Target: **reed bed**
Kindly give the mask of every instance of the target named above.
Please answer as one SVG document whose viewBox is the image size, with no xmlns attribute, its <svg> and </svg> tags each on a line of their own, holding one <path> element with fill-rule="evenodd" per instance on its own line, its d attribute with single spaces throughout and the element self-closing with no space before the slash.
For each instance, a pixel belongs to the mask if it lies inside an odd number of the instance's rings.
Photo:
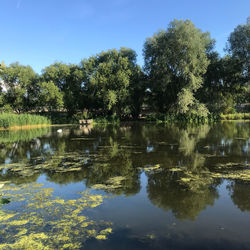
<svg viewBox="0 0 250 250">
<path fill-rule="evenodd" d="M 0 128 L 10 128 L 17 127 L 15 128 L 22 127 L 31 127 L 34 125 L 47 125 L 51 124 L 51 121 L 47 118 L 43 116 L 27 114 L 15 114 L 7 113 L 3 113 L 1 114 L 0 115 Z"/>
</svg>

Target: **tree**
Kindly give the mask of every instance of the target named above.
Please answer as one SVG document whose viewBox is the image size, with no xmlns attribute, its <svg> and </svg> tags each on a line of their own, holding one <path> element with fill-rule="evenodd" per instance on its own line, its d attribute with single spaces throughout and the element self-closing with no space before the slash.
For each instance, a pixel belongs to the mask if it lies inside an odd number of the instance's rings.
<svg viewBox="0 0 250 250">
<path fill-rule="evenodd" d="M 139 114 L 141 110 L 141 107 L 144 101 L 146 88 L 147 86 L 146 76 L 139 65 L 136 64 L 136 52 L 131 49 L 122 47 L 121 49 L 120 47 L 120 52 L 123 57 L 127 57 L 129 61 L 129 67 L 132 73 L 131 77 L 130 78 L 129 93 L 129 97 L 127 103 L 131 114 L 134 118 L 138 118 Z"/>
<path fill-rule="evenodd" d="M 145 70 L 150 80 L 150 89 L 152 93 L 152 101 L 155 107 L 161 112 L 171 111 L 181 113 L 193 112 L 200 104 L 193 94 L 202 86 L 203 80 L 203 76 L 206 72 L 209 61 L 206 52 L 210 49 L 213 42 L 210 38 L 209 33 L 203 33 L 198 29 L 194 25 L 190 20 L 182 21 L 175 20 L 170 23 L 168 29 L 160 31 L 150 38 L 146 40 L 144 46 Z"/>
<path fill-rule="evenodd" d="M 84 74 L 84 90 L 88 99 L 88 103 L 87 108 L 89 109 L 102 110 L 103 113 L 107 115 L 115 114 L 119 115 L 128 115 L 131 111 L 131 103 L 129 99 L 131 87 L 135 84 L 136 76 L 140 70 L 136 64 L 136 54 L 132 49 L 122 48 L 119 51 L 114 49 L 106 52 L 102 52 L 99 54 L 81 62 L 81 64 Z"/>
<path fill-rule="evenodd" d="M 0 64 L 0 71 L 7 66 L 6 65 L 3 60 Z"/>
<path fill-rule="evenodd" d="M 83 103 L 82 92 L 83 73 L 81 69 L 78 65 L 70 64 L 69 65 L 57 62 L 49 66 L 44 69 L 42 75 L 42 79 L 47 82 L 52 81 L 64 94 L 64 105 L 70 116 L 78 111 L 76 110 L 82 109 L 84 105 Z"/>
<path fill-rule="evenodd" d="M 234 204 L 242 211 L 250 211 L 250 192 L 249 194 L 250 189 L 248 183 L 240 180 L 234 180 L 236 181 L 232 182 L 230 186 L 228 187 L 230 191 L 231 198 Z"/>
<path fill-rule="evenodd" d="M 37 90 L 38 90 L 37 86 L 38 76 L 33 70 L 30 66 L 25 66 L 21 65 L 17 62 L 3 68 L 0 73 L 2 79 L 6 88 L 6 92 L 4 96 L 5 102 L 6 104 L 10 104 L 15 111 L 18 112 L 26 111 L 30 110 L 36 106 L 37 100 Z"/>
<path fill-rule="evenodd" d="M 204 78 L 204 83 L 201 89 L 197 93 L 197 97 L 203 102 L 207 104 L 207 106 L 211 112 L 215 112 L 230 113 L 234 112 L 236 104 L 241 103 L 245 92 L 245 88 L 242 84 L 242 76 L 240 72 L 240 67 L 238 63 L 231 56 L 227 55 L 222 58 L 219 57 L 218 53 L 214 52 L 207 56 L 211 60 Z M 213 100 L 213 102 L 210 101 Z"/>
<path fill-rule="evenodd" d="M 133 69 L 133 75 L 132 73 L 131 83 L 129 89 L 129 102 L 130 112 L 133 117 L 134 118 L 138 118 L 139 115 L 141 111 L 142 105 L 145 101 L 145 95 L 147 87 L 147 77 L 144 73 L 139 65 L 136 65 Z"/>
<path fill-rule="evenodd" d="M 69 65 L 63 63 L 57 62 L 53 64 L 44 68 L 42 71 L 42 79 L 45 81 L 50 82 L 48 81 L 53 81 L 56 86 L 62 91 L 65 87 L 67 79 L 70 75 L 70 69 Z"/>
<path fill-rule="evenodd" d="M 47 82 L 40 82 L 39 85 L 40 90 L 39 93 L 39 107 L 47 108 L 50 112 L 51 111 L 54 109 L 62 108 L 63 106 L 63 94 L 55 84 L 51 81 Z"/>
<path fill-rule="evenodd" d="M 248 16 L 248 22 L 244 25 L 238 25 L 230 35 L 228 39 L 227 50 L 232 57 L 241 65 L 242 74 L 249 80 L 250 64 L 250 25 L 249 20 L 250 20 Z"/>
<path fill-rule="evenodd" d="M 230 113 L 235 112 L 235 106 L 248 100 L 249 96 L 248 90 L 250 89 L 249 74 L 250 56 L 249 58 L 250 48 L 249 46 L 250 32 L 249 24 L 237 26 L 235 30 L 230 34 L 226 50 L 228 54 L 220 59 L 219 55 L 215 52 L 211 52 L 207 54 L 210 63 L 204 78 L 204 85 L 198 92 L 197 97 L 202 101 L 206 103 L 210 111 L 215 112 Z"/>
<path fill-rule="evenodd" d="M 239 70 L 238 72 L 241 74 L 241 78 L 239 79 L 239 83 L 243 86 L 245 87 L 245 97 L 246 101 L 250 102 L 250 100 L 249 95 L 247 91 L 250 87 L 250 21 L 250 17 L 248 17 L 247 22 L 245 25 L 238 25 L 230 35 L 228 39 L 227 50 L 232 58 L 232 59 Z"/>
<path fill-rule="evenodd" d="M 76 65 L 72 64 L 69 66 L 70 70 L 70 74 L 67 78 L 66 83 L 63 89 L 64 97 L 64 105 L 70 115 L 74 114 L 75 113 L 79 110 L 80 110 L 84 109 L 85 105 L 85 99 L 83 95 L 83 85 L 82 87 L 83 81 L 83 73 L 79 65 Z"/>
</svg>

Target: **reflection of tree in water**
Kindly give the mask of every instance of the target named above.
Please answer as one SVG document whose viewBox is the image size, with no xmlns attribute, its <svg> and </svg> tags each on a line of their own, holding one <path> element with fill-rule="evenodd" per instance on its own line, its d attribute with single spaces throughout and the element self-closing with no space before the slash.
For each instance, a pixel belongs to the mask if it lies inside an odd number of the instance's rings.
<svg viewBox="0 0 250 250">
<path fill-rule="evenodd" d="M 121 194 L 123 193 L 127 195 L 136 194 L 140 189 L 139 174 L 139 170 L 133 167 L 130 150 L 126 149 L 120 147 L 119 143 L 110 136 L 108 143 L 102 146 L 95 156 L 93 164 L 86 169 L 86 186 L 92 186 L 98 184 L 102 184 L 106 185 L 109 183 L 114 186 L 115 183 L 110 183 L 113 178 L 118 177 L 122 177 L 121 182 L 116 188 L 111 188 L 107 187 L 106 191 L 110 192 L 117 194 Z"/>
<path fill-rule="evenodd" d="M 148 177 L 148 184 L 147 188 L 148 196 L 152 203 L 157 206 L 167 211 L 172 210 L 173 214 L 179 219 L 190 219 L 194 220 L 202 210 L 203 210 L 209 205 L 213 205 L 216 198 L 218 198 L 218 194 L 214 185 L 204 186 L 200 188 L 198 192 L 192 191 L 187 188 L 180 183 L 180 172 L 173 173 L 168 171 L 169 172 L 150 174 Z"/>
<path fill-rule="evenodd" d="M 10 171 L 10 170 L 5 173 L 2 173 L 2 169 L 0 172 L 0 182 L 4 182 L 6 181 L 17 185 L 20 184 L 34 182 L 37 180 L 40 175 L 40 173 L 35 173 L 37 172 L 31 173 L 29 174 L 31 175 L 21 175 L 17 173 L 13 172 L 15 171 Z"/>
<path fill-rule="evenodd" d="M 158 165 L 161 169 L 162 177 L 155 171 L 147 173 L 149 177 L 148 191 L 163 187 L 163 194 L 167 188 L 172 189 L 177 194 L 180 190 L 180 198 L 187 192 L 187 197 L 200 197 L 204 204 L 211 204 L 209 196 L 214 193 L 214 179 L 209 175 L 213 161 L 217 164 L 218 158 L 214 157 L 222 147 L 221 140 L 222 137 L 226 142 L 222 149 L 229 154 L 233 151 L 233 156 L 239 157 L 241 161 L 247 160 L 249 149 L 245 146 L 249 137 L 249 126 L 223 123 L 211 128 L 207 125 L 196 127 L 179 127 L 175 125 L 163 125 L 128 123 L 120 127 L 114 126 L 99 126 L 91 128 L 87 132 L 83 129 L 75 129 L 63 128 L 63 133 L 53 133 L 48 136 L 38 136 L 34 139 L 20 140 L 17 145 L 12 141 L 2 143 L 0 149 L 0 160 L 4 162 L 9 159 L 11 163 L 8 170 L 4 167 L 0 169 L 0 181 L 8 180 L 14 183 L 24 183 L 35 181 L 41 174 L 45 173 L 49 181 L 62 184 L 85 181 L 87 186 L 101 189 L 114 194 L 124 194 L 128 195 L 135 194 L 140 191 L 140 172 L 143 168 Z M 148 144 L 152 147 L 153 151 L 147 151 Z M 229 158 L 220 158 L 220 161 L 228 161 Z M 206 206 L 197 204 L 197 209 Z M 174 184 L 168 183 L 174 177 Z M 16 166 L 11 167 L 11 164 L 16 162 Z M 238 140 L 231 140 L 237 136 Z"/>
<path fill-rule="evenodd" d="M 16 130 L 12 131 L 8 130 L 0 131 L 0 163 L 4 163 L 6 159 L 11 162 L 20 162 L 20 160 L 26 160 L 27 162 L 27 154 L 30 158 L 31 154 L 35 155 L 34 156 L 38 155 L 40 150 L 41 150 L 41 143 L 40 138 L 45 135 L 49 133 L 50 129 L 50 128 L 46 127 L 44 128 L 35 129 L 27 130 Z"/>
<path fill-rule="evenodd" d="M 234 204 L 242 211 L 250 211 L 250 186 L 248 181 L 234 180 L 231 184 L 228 188 L 229 188 L 231 196 L 231 198 Z"/>
<path fill-rule="evenodd" d="M 63 184 L 85 180 L 87 186 L 91 187 L 98 184 L 101 189 L 114 194 L 124 194 L 129 195 L 137 193 L 140 189 L 139 176 L 139 171 L 133 168 L 131 154 L 128 149 L 121 148 L 117 138 L 123 137 L 127 137 L 129 132 L 128 129 L 111 126 L 103 127 L 99 126 L 96 128 L 92 128 L 90 135 L 93 140 L 89 140 L 88 136 L 83 141 L 79 130 L 74 132 L 78 137 L 64 146 L 59 148 L 64 149 L 52 156 L 49 165 L 51 166 L 45 170 L 48 180 L 57 183 Z M 119 178 L 119 183 L 110 183 L 113 181 L 117 181 Z M 106 140 L 100 140 L 101 136 L 103 136 Z"/>
<path fill-rule="evenodd" d="M 120 130 L 119 127 L 109 126 L 107 127 L 99 127 L 89 130 L 88 136 L 83 130 L 71 129 L 63 129 L 63 133 L 59 134 L 55 133 L 48 137 L 30 140 L 19 145 L 18 150 L 16 150 L 10 160 L 11 164 L 1 165 L 0 172 L 1 170 L 0 181 L 9 181 L 13 183 L 28 183 L 36 180 L 42 173 L 46 174 L 48 180 L 60 184 L 64 184 L 86 180 L 87 186 L 92 186 L 96 184 L 105 184 L 118 177 L 120 178 L 120 182 L 114 189 L 104 190 L 117 194 L 125 193 L 127 195 L 138 193 L 140 189 L 139 176 L 139 171 L 133 168 L 130 150 L 121 148 L 117 138 L 125 137 L 130 139 L 129 128 L 124 127 Z M 102 142 L 101 135 L 105 138 Z M 6 161 L 6 154 L 3 160 Z"/>
<path fill-rule="evenodd" d="M 159 173 L 148 173 L 148 183 L 147 190 L 149 198 L 153 204 L 166 210 L 171 210 L 178 219 L 195 219 L 201 211 L 205 209 L 207 205 L 213 205 L 216 198 L 218 198 L 218 194 L 213 179 L 209 177 L 205 174 L 206 170 L 204 166 L 205 158 L 198 151 L 197 145 L 201 139 L 204 139 L 209 131 L 209 126 L 206 125 L 194 128 L 190 127 L 183 129 L 175 127 L 171 127 L 171 133 L 177 139 L 179 147 L 179 153 L 172 162 L 176 162 L 179 171 L 169 171 L 169 169 L 165 168 Z"/>
<path fill-rule="evenodd" d="M 235 162 L 245 162 L 249 154 L 250 132 L 250 122 L 224 122 L 222 123 L 215 124 L 208 134 L 204 141 L 205 145 L 209 146 L 205 151 L 210 154 L 218 156 L 228 156 L 220 159 L 220 163 Z M 210 165 L 216 164 L 218 162 L 218 158 L 210 158 Z"/>
</svg>

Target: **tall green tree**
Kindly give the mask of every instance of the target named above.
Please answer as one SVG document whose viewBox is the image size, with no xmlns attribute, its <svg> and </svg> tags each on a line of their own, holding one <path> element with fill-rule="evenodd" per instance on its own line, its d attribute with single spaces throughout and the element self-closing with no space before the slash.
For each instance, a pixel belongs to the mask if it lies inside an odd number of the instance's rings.
<svg viewBox="0 0 250 250">
<path fill-rule="evenodd" d="M 44 68 L 42 71 L 42 79 L 47 82 L 52 81 L 53 81 L 56 86 L 61 90 L 63 90 L 64 89 L 66 84 L 67 84 L 67 79 L 70 75 L 70 69 L 69 65 L 59 62 L 57 62 L 53 64 Z"/>
<path fill-rule="evenodd" d="M 238 25 L 230 35 L 228 39 L 227 50 L 232 58 L 232 59 L 239 70 L 238 72 L 242 74 L 240 78 L 239 76 L 238 83 L 245 87 L 245 97 L 246 101 L 250 102 L 249 94 L 248 90 L 250 87 L 250 21 L 250 17 L 248 17 L 246 24 L 242 25 Z"/>
<path fill-rule="evenodd" d="M 69 65 L 62 63 L 57 62 L 45 68 L 42 73 L 42 79 L 46 82 L 52 81 L 59 89 L 63 93 L 64 97 L 64 105 L 70 115 L 74 114 L 77 110 L 82 109 L 84 105 L 83 102 L 82 93 L 83 73 L 81 69 L 78 65 L 70 64 Z"/>
<path fill-rule="evenodd" d="M 5 103 L 11 105 L 13 109 L 17 112 L 21 112 L 31 110 L 36 106 L 37 102 L 37 94 L 38 88 L 37 84 L 39 76 L 36 74 L 30 66 L 23 66 L 18 63 L 14 63 L 1 69 L 0 76 L 6 88 L 6 92 L 4 95 Z"/>
<path fill-rule="evenodd" d="M 48 109 L 50 111 L 56 110 L 62 108 L 64 103 L 63 102 L 63 92 L 61 92 L 57 86 L 51 81 L 47 82 L 41 82 L 37 85 L 39 85 L 39 97 L 38 95 L 39 103 L 39 110 L 40 108 L 44 109 Z"/>
<path fill-rule="evenodd" d="M 250 73 L 250 22 L 248 21 L 247 22 L 247 23 L 243 25 L 238 25 L 230 35 L 228 39 L 227 50 L 234 59 L 238 61 L 238 62 L 241 66 L 242 73 L 249 81 Z M 250 20 L 250 16 L 249 19 L 247 19 Z"/>
<path fill-rule="evenodd" d="M 250 49 L 249 45 L 250 33 L 249 24 L 237 26 L 234 31 L 230 34 L 226 50 L 228 54 L 221 58 L 217 52 L 207 53 L 210 62 L 204 80 L 204 85 L 198 92 L 196 96 L 208 106 L 210 111 L 215 112 L 230 113 L 235 112 L 235 106 L 248 100 L 250 87 L 249 76 L 249 67 L 250 63 L 249 59 Z"/>
<path fill-rule="evenodd" d="M 145 100 L 145 93 L 147 86 L 147 79 L 145 74 L 142 70 L 142 69 L 137 63 L 136 56 L 137 58 L 137 56 L 134 50 L 127 48 L 121 47 L 120 49 L 120 53 L 123 57 L 127 57 L 129 62 L 129 67 L 132 73 L 131 78 L 130 76 L 129 92 L 129 96 L 127 101 L 128 109 L 133 118 L 138 118 L 139 114 L 140 114 L 142 105 Z"/>
<path fill-rule="evenodd" d="M 210 61 L 207 71 L 204 78 L 204 83 L 201 89 L 199 89 L 196 96 L 200 100 L 205 103 L 211 112 L 215 112 L 230 113 L 234 112 L 236 104 L 241 102 L 246 88 L 242 84 L 242 74 L 240 73 L 241 69 L 240 65 L 231 56 L 227 55 L 221 58 L 216 51 L 212 53 L 208 54 L 208 57 Z"/>
<path fill-rule="evenodd" d="M 203 76 L 205 73 L 209 64 L 206 52 L 210 49 L 213 42 L 210 38 L 209 33 L 204 33 L 197 29 L 190 20 L 175 20 L 170 23 L 167 30 L 161 30 L 152 37 L 147 39 L 144 46 L 145 70 L 150 80 L 150 89 L 152 96 L 152 102 L 155 108 L 162 112 L 170 111 L 184 114 L 192 112 L 199 112 L 206 115 L 207 111 L 205 105 L 200 104 L 198 100 L 194 96 L 195 92 L 203 85 Z"/>
<path fill-rule="evenodd" d="M 139 115 L 142 109 L 142 105 L 146 102 L 146 97 L 147 81 L 147 77 L 145 73 L 144 73 L 139 65 L 137 65 L 132 69 L 133 75 L 131 81 L 131 83 L 129 89 L 129 101 L 130 112 L 133 118 L 138 118 Z"/>
<path fill-rule="evenodd" d="M 84 89 L 87 96 L 88 102 L 87 108 L 90 109 L 101 110 L 106 115 L 116 114 L 118 116 L 130 114 L 132 106 L 132 101 L 130 98 L 130 91 L 134 88 L 140 73 L 140 69 L 136 64 L 136 54 L 132 49 L 122 48 L 119 51 L 114 49 L 103 52 L 80 62 L 84 73 Z"/>
</svg>

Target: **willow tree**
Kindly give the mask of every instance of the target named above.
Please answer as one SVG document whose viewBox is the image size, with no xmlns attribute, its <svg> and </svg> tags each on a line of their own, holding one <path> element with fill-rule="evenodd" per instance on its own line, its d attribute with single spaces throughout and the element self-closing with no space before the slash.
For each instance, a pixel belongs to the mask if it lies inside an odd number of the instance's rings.
<svg viewBox="0 0 250 250">
<path fill-rule="evenodd" d="M 167 30 L 161 30 L 152 37 L 147 39 L 144 45 L 145 70 L 150 80 L 150 89 L 152 97 L 152 102 L 156 108 L 161 112 L 176 112 L 184 114 L 192 112 L 207 115 L 207 108 L 195 98 L 195 92 L 203 85 L 203 76 L 205 73 L 209 64 L 207 53 L 213 43 L 210 37 L 209 33 L 204 33 L 197 29 L 190 20 L 175 20 L 170 23 Z"/>
</svg>

